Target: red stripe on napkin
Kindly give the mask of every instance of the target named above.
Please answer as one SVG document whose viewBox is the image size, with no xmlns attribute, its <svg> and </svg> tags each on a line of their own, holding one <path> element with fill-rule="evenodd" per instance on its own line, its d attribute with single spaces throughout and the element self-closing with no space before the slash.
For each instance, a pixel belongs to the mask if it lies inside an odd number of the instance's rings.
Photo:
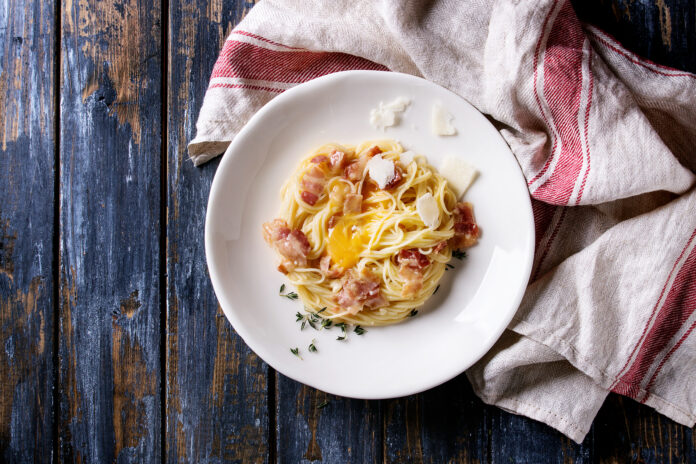
<svg viewBox="0 0 696 464">
<path fill-rule="evenodd" d="M 586 128 L 581 129 L 577 120 L 581 110 L 583 45 L 586 38 L 579 22 L 569 2 L 565 1 L 562 6 L 549 34 L 544 60 L 544 97 L 550 109 L 552 121 L 557 130 L 561 145 L 561 151 L 552 174 L 544 183 L 533 192 L 534 197 L 543 201 L 555 204 L 568 204 L 581 171 L 584 158 L 581 137 Z M 548 168 L 552 158 L 548 159 L 546 167 L 532 181 L 538 179 Z M 586 111 L 588 113 L 592 98 L 588 95 Z M 589 118 L 585 118 L 586 125 Z"/>
<path fill-rule="evenodd" d="M 695 229 L 674 265 L 647 325 L 655 317 L 655 321 L 649 331 L 645 327 L 642 338 L 646 341 L 640 345 L 640 340 L 634 349 L 633 354 L 639 345 L 638 353 L 630 368 L 617 382 L 612 391 L 631 397 L 636 399 L 640 391 L 640 385 L 648 370 L 654 363 L 659 353 L 665 349 L 670 341 L 681 329 L 696 308 L 696 282 L 693 278 L 696 273 L 696 247 L 692 250 L 677 273 L 664 301 L 656 316 L 657 306 L 664 293 L 676 267 L 696 235 Z M 670 352 L 662 361 L 653 377 L 657 375 L 659 369 L 671 354 Z M 681 340 L 672 348 L 676 350 L 683 340 Z"/>
<path fill-rule="evenodd" d="M 297 49 L 290 49 L 282 51 L 270 49 L 248 43 L 232 40 L 227 40 L 214 67 L 211 79 L 211 88 L 230 86 L 212 80 L 219 78 L 235 78 L 284 83 L 302 83 L 324 75 L 347 70 L 389 70 L 383 66 L 362 58 L 348 54 L 331 52 L 314 52 Z M 234 83 L 240 87 L 253 88 L 243 83 Z"/>
</svg>

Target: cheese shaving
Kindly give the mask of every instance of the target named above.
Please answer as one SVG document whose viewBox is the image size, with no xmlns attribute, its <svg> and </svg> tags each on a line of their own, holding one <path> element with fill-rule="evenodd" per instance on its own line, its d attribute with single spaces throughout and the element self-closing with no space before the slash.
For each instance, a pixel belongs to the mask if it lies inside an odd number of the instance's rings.
<svg viewBox="0 0 696 464">
<path fill-rule="evenodd" d="M 397 113 L 403 112 L 411 102 L 411 100 L 405 97 L 397 97 L 396 99 L 388 103 L 380 102 L 377 108 L 370 110 L 370 124 L 374 127 L 383 130 L 387 127 L 393 126 L 398 123 Z"/>
<path fill-rule="evenodd" d="M 476 178 L 479 172 L 471 165 L 466 162 L 460 157 L 451 155 L 446 157 L 440 167 L 439 171 L 446 180 L 456 195 L 458 199 L 462 197 Z"/>
<path fill-rule="evenodd" d="M 416 209 L 421 219 L 426 226 L 430 228 L 436 228 L 439 224 L 439 210 L 436 199 L 429 192 L 416 199 Z"/>
<path fill-rule="evenodd" d="M 369 160 L 367 167 L 370 177 L 375 180 L 381 189 L 384 189 L 389 182 L 395 177 L 395 167 L 393 161 L 383 159 L 381 155 L 376 155 Z"/>
<path fill-rule="evenodd" d="M 431 127 L 434 134 L 442 136 L 452 135 L 456 135 L 457 131 L 451 122 L 454 117 L 446 111 L 439 102 L 433 105 L 431 116 Z"/>
</svg>

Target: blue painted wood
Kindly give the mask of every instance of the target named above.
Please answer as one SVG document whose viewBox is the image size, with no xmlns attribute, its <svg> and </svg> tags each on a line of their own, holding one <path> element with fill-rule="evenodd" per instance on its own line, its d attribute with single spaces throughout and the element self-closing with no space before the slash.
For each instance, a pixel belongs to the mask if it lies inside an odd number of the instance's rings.
<svg viewBox="0 0 696 464">
<path fill-rule="evenodd" d="M 491 426 L 490 422 L 491 408 L 486 406 L 475 396 L 465 375 L 463 374 L 440 386 L 425 392 L 405 398 L 384 401 L 384 447 L 385 462 L 396 463 L 418 462 L 422 463 L 469 462 L 491 462 L 490 435 Z"/>
<path fill-rule="evenodd" d="M 657 413 L 652 409 L 627 398 L 612 394 L 600 410 L 587 440 L 592 442 L 594 460 L 602 459 L 606 461 L 655 463 L 674 462 L 694 462 L 693 447 L 689 448 L 693 431 Z"/>
<path fill-rule="evenodd" d="M 696 73 L 696 2 L 689 0 L 570 0 L 580 19 L 604 30 L 620 41 L 625 47 L 641 56 L 663 65 Z"/>
<path fill-rule="evenodd" d="M 111 0 L 86 2 L 63 2 L 61 19 L 60 194 L 60 271 L 59 420 L 59 460 L 73 462 L 158 462 L 161 456 L 160 309 L 160 251 L 161 111 L 161 18 L 159 1 Z"/>
<path fill-rule="evenodd" d="M 232 0 L 217 2 L 172 0 L 169 12 L 169 55 L 167 141 L 167 257 L 166 396 L 166 458 L 170 462 L 270 462 L 273 450 L 269 423 L 273 422 L 272 409 L 269 413 L 268 367 L 253 354 L 231 327 L 220 311 L 207 272 L 203 240 L 206 205 L 211 184 L 219 159 L 197 169 L 189 160 L 186 145 L 195 133 L 195 123 L 213 66 L 225 38 L 251 4 Z"/>
<path fill-rule="evenodd" d="M 0 462 L 28 463 L 50 460 L 53 450 L 52 412 L 53 360 L 53 311 L 54 297 L 53 259 L 55 158 L 54 133 L 55 114 L 54 109 L 55 22 L 53 1 L 12 1 L 0 3 Z"/>
<path fill-rule="evenodd" d="M 359 463 L 378 462 L 382 460 L 382 415 L 379 401 L 354 400 L 331 395 L 301 384 L 277 373 L 277 414 L 277 463 L 308 463 L 313 462 L 336 463 Z"/>
<path fill-rule="evenodd" d="M 584 463 L 593 462 L 600 457 L 604 458 L 603 454 L 594 455 L 593 438 L 590 434 L 580 446 L 555 430 L 539 422 L 520 416 L 508 413 L 496 408 L 489 408 L 491 419 L 490 431 L 491 441 L 491 462 L 528 462 L 563 463 L 567 462 Z"/>
</svg>

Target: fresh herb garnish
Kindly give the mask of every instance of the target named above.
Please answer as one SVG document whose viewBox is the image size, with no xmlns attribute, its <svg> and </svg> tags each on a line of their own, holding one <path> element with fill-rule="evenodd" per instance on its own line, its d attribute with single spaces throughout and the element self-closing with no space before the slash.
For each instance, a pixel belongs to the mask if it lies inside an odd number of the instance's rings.
<svg viewBox="0 0 696 464">
<path fill-rule="evenodd" d="M 433 295 L 436 294 L 440 287 L 440 285 L 439 283 L 433 293 Z"/>
<path fill-rule="evenodd" d="M 317 409 L 322 409 L 329 405 L 329 401 L 328 400 L 324 400 L 324 401 L 317 405 L 316 408 Z"/>
<path fill-rule="evenodd" d="M 298 298 L 298 294 L 294 292 L 284 293 L 283 293 L 285 289 L 285 284 L 282 284 L 279 291 L 279 295 L 283 297 L 287 298 L 291 300 L 297 300 Z"/>
<path fill-rule="evenodd" d="M 412 309 L 408 316 L 409 317 L 413 317 L 417 315 L 418 314 L 418 310 L 414 309 Z"/>
<path fill-rule="evenodd" d="M 311 344 L 309 345 L 308 350 L 311 352 L 318 352 L 318 350 L 315 345 L 316 341 L 317 340 L 313 339 Z"/>
<path fill-rule="evenodd" d="M 446 262 L 446 266 L 447 270 L 452 269 L 454 269 L 455 266 L 451 265 L 453 264 L 447 263 Z"/>
<path fill-rule="evenodd" d="M 292 348 L 291 347 L 290 352 L 299 358 L 302 359 L 301 355 L 299 353 L 299 348 L 295 347 L 297 348 Z"/>
<path fill-rule="evenodd" d="M 337 337 L 337 340 L 341 341 L 346 339 L 347 334 L 346 331 L 346 327 L 345 323 L 341 323 L 343 322 L 335 324 L 336 327 L 340 328 L 342 332 L 341 336 Z"/>
<path fill-rule="evenodd" d="M 467 257 L 466 252 L 465 252 L 461 250 L 455 250 L 452 252 L 452 256 L 457 259 L 461 260 Z"/>
<path fill-rule="evenodd" d="M 312 312 L 308 307 L 304 309 L 308 312 L 304 314 L 297 312 L 296 315 L 296 322 L 300 322 L 300 330 L 303 330 L 307 324 L 308 325 L 315 330 L 330 329 L 336 327 L 341 330 L 341 335 L 337 337 L 337 340 L 341 341 L 346 339 L 348 329 L 346 323 L 342 322 L 334 322 L 334 320 L 327 317 L 320 316 L 320 313 L 324 312 L 327 308 L 325 307 L 316 312 Z M 362 335 L 367 331 L 359 325 L 355 326 L 353 331 L 358 335 Z M 312 345 L 310 345 L 310 351 L 317 351 L 316 346 L 312 346 L 315 342 L 313 341 Z"/>
</svg>

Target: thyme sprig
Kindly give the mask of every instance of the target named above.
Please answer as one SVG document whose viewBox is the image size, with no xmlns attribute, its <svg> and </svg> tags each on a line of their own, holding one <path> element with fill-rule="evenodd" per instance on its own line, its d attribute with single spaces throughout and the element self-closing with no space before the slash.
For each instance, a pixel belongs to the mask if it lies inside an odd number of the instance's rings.
<svg viewBox="0 0 696 464">
<path fill-rule="evenodd" d="M 325 400 L 316 406 L 316 409 L 322 409 L 329 405 L 329 401 L 327 400 Z"/>
<path fill-rule="evenodd" d="M 459 250 L 455 250 L 452 252 L 452 256 L 457 259 L 460 260 L 461 260 L 467 257 L 467 255 L 465 251 Z"/>
<path fill-rule="evenodd" d="M 282 284 L 279 291 L 279 295 L 294 301 L 298 299 L 299 297 L 297 293 L 293 292 L 284 293 L 285 289 L 285 284 Z"/>
<path fill-rule="evenodd" d="M 334 327 L 338 328 L 342 332 L 337 338 L 338 341 L 346 340 L 348 331 L 348 325 L 343 322 L 334 322 L 334 320 L 329 317 L 322 317 L 322 313 L 328 309 L 325 307 L 315 312 L 305 308 L 306 313 L 296 312 L 296 320 L 300 325 L 300 330 L 304 330 L 307 325 L 317 331 L 326 329 L 329 330 Z M 356 325 L 353 330 L 357 335 L 362 335 L 368 331 L 359 325 Z M 317 351 L 314 339 L 310 348 L 311 352 Z M 313 344 L 315 349 L 311 349 Z"/>
<path fill-rule="evenodd" d="M 340 323 L 335 324 L 335 327 L 337 327 L 342 331 L 341 336 L 337 337 L 338 342 L 339 341 L 342 341 L 346 339 L 347 335 L 346 326 L 346 324 L 342 322 Z"/>
<path fill-rule="evenodd" d="M 313 339 L 311 344 L 310 344 L 308 348 L 309 352 L 318 352 L 318 348 L 317 350 L 315 343 L 316 345 L 316 341 L 317 340 Z"/>
<path fill-rule="evenodd" d="M 299 353 L 299 348 L 297 347 L 293 348 L 291 348 L 290 351 L 293 355 L 297 356 L 298 358 L 302 360 L 303 359 L 301 355 Z"/>
</svg>

